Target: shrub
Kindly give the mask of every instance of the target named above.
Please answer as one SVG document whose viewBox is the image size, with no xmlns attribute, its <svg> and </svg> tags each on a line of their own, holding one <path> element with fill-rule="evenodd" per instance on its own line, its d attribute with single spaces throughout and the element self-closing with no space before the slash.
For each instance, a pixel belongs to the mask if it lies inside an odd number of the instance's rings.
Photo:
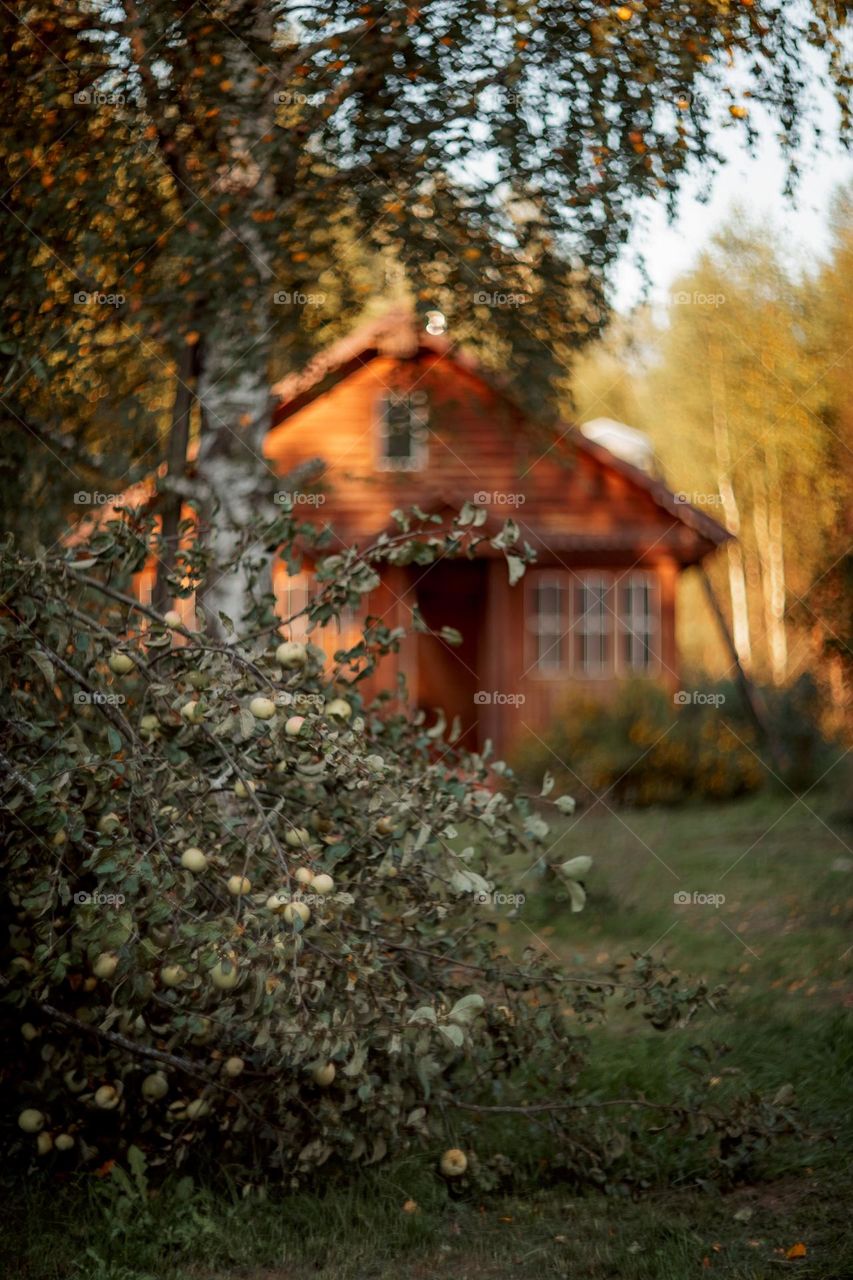
<svg viewBox="0 0 853 1280">
<path fill-rule="evenodd" d="M 64 555 L 26 559 L 7 546 L 0 557 L 0 668 L 6 713 L 0 761 L 6 788 L 2 822 L 5 1081 L 12 1105 L 0 1124 L 0 1136 L 15 1158 L 93 1169 L 137 1146 L 151 1169 L 183 1166 L 197 1153 L 250 1177 L 270 1169 L 295 1182 L 322 1165 L 344 1171 L 409 1147 L 470 1146 L 474 1120 L 494 1110 L 523 1122 L 544 1105 L 567 1173 L 603 1182 L 612 1159 L 609 1129 L 574 1089 L 587 1050 L 579 1028 L 616 991 L 660 1029 L 684 1022 L 707 1000 L 705 988 L 683 989 L 644 956 L 617 979 L 570 974 L 531 953 L 512 963 L 493 942 L 495 915 L 478 904 L 491 890 L 489 856 L 521 851 L 534 862 L 547 850 L 549 826 L 510 775 L 500 791 L 491 784 L 499 763 L 464 754 L 416 719 L 362 702 L 359 678 L 401 638 L 368 618 L 363 639 L 328 668 L 324 652 L 313 644 L 277 653 L 280 635 L 260 563 L 237 545 L 231 569 L 247 571 L 254 601 L 241 638 L 216 636 L 200 611 L 198 630 L 187 631 L 134 600 L 125 585 L 148 555 L 152 530 L 131 513 Z M 370 590 L 380 563 L 471 552 L 477 543 L 476 521 L 467 510 L 447 529 L 428 518 L 398 516 L 401 535 L 325 560 L 309 619 L 323 623 Z M 707 1144 L 727 1113 L 714 1117 L 687 1101 L 659 1104 L 672 1123 Z M 308 533 L 283 513 L 262 535 L 289 558 Z M 188 545 L 174 589 L 189 595 L 207 563 Z M 511 529 L 491 542 L 507 553 L 513 577 L 524 566 Z"/>
<path fill-rule="evenodd" d="M 755 753 L 755 736 L 735 709 L 730 694 L 721 705 L 687 703 L 679 706 L 670 694 L 652 682 L 639 679 L 622 683 L 612 701 L 604 702 L 584 692 L 573 692 L 566 697 L 548 732 L 521 745 L 514 762 L 521 776 L 529 781 L 538 778 L 546 768 L 555 775 L 560 786 L 573 788 L 582 800 L 606 792 L 610 802 L 641 806 L 679 803 L 693 798 L 726 799 L 757 790 L 767 775 Z"/>
</svg>

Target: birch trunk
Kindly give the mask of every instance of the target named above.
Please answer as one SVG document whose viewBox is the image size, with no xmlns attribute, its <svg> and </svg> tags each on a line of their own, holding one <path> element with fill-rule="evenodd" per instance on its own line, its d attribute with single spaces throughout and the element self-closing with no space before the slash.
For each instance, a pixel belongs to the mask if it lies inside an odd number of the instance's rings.
<svg viewBox="0 0 853 1280">
<path fill-rule="evenodd" d="M 747 669 L 751 667 L 752 661 L 748 600 L 743 553 L 739 538 L 741 530 L 740 511 L 731 476 L 732 464 L 726 398 L 726 391 L 722 365 L 722 354 L 718 343 L 711 341 L 709 345 L 709 371 L 717 480 L 717 484 L 726 525 L 734 538 L 727 543 L 727 562 L 734 645 L 740 662 Z"/>
<path fill-rule="evenodd" d="M 774 469 L 769 457 L 766 461 L 766 470 L 771 477 L 770 495 L 764 476 L 765 469 L 757 469 L 753 482 L 753 523 L 760 568 L 760 579 L 770 672 L 773 682 L 778 685 L 784 684 L 787 674 L 787 638 L 784 619 L 785 601 L 784 562 L 782 547 L 782 517 L 779 508 L 778 483 L 773 485 Z"/>
</svg>

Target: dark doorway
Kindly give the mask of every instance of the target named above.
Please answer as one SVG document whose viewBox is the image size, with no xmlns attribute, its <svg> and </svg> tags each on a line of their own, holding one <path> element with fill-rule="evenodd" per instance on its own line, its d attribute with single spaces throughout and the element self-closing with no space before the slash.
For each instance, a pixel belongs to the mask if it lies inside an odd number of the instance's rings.
<svg viewBox="0 0 853 1280">
<path fill-rule="evenodd" d="M 481 560 L 440 562 L 431 568 L 417 570 L 413 572 L 415 601 L 425 622 L 435 630 L 448 625 L 462 634 L 462 645 L 452 646 L 435 636 L 423 635 L 418 636 L 416 697 L 418 706 L 428 712 L 437 707 L 443 707 L 449 726 L 458 715 L 464 735 L 459 744 L 473 751 L 480 746 L 476 726 L 479 708 L 474 698 L 480 688 L 483 630 L 487 624 L 487 563 Z"/>
</svg>

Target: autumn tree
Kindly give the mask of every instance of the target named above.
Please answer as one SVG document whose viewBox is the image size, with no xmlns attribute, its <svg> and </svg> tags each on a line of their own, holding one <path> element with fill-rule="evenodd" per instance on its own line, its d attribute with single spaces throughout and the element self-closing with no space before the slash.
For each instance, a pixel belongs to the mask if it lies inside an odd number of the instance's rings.
<svg viewBox="0 0 853 1280">
<path fill-rule="evenodd" d="M 18 12 L 3 8 L 3 90 L 7 111 L 22 122 L 3 142 L 6 420 L 32 449 L 76 442 L 71 471 L 139 459 L 151 470 L 169 459 L 159 506 L 170 530 L 184 498 L 192 497 L 208 517 L 212 547 L 226 557 L 250 504 L 269 478 L 261 460 L 272 351 L 283 344 L 295 360 L 318 320 L 300 299 L 328 292 L 344 321 L 358 311 L 364 296 L 341 268 L 341 238 L 372 252 L 394 251 L 421 302 L 449 312 L 460 340 L 487 336 L 525 387 L 547 390 L 548 375 L 603 322 L 605 276 L 626 238 L 638 196 L 672 196 L 689 162 L 714 163 L 711 138 L 721 116 L 749 137 L 751 97 L 777 113 L 789 149 L 800 140 L 810 101 L 801 52 L 807 44 L 829 51 L 828 72 L 846 98 L 840 38 L 844 12 L 818 1 L 793 13 L 762 3 L 716 6 L 667 0 L 646 6 L 454 0 L 440 6 L 321 0 L 305 6 L 272 0 L 64 2 L 37 0 Z M 232 576 L 210 584 L 211 604 L 239 618 L 245 585 Z M 475 301 L 488 287 L 531 294 L 523 317 Z M 198 464 L 186 475 L 184 445 L 189 432 L 198 438 Z M 93 438 L 113 447 L 86 451 Z M 170 564 L 175 545 L 160 548 Z"/>
</svg>

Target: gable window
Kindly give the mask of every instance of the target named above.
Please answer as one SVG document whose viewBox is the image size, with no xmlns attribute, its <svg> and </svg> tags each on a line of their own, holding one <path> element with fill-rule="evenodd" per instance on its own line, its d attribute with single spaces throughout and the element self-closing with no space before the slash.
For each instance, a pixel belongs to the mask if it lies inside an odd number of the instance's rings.
<svg viewBox="0 0 853 1280">
<path fill-rule="evenodd" d="M 609 578 L 602 574 L 588 573 L 578 576 L 574 584 L 573 632 L 573 667 L 576 673 L 587 676 L 598 676 L 610 674 L 613 668 L 612 630 L 612 618 L 610 596 L 611 588 Z"/>
<path fill-rule="evenodd" d="M 656 647 L 659 624 L 659 611 L 655 580 L 650 574 L 638 573 L 621 579 L 617 586 L 618 602 L 620 665 L 625 670 L 639 673 L 648 672 L 657 665 Z"/>
<path fill-rule="evenodd" d="M 426 391 L 414 391 L 405 392 L 390 391 L 384 394 L 380 402 L 378 466 L 384 470 L 418 470 L 424 465 L 426 454 L 426 435 L 428 423 L 428 400 Z"/>
<path fill-rule="evenodd" d="M 568 661 L 568 592 L 563 575 L 551 574 L 536 574 L 529 583 L 528 590 L 527 626 L 532 640 L 531 662 L 534 669 L 541 674 L 552 674 L 565 669 Z"/>
</svg>

